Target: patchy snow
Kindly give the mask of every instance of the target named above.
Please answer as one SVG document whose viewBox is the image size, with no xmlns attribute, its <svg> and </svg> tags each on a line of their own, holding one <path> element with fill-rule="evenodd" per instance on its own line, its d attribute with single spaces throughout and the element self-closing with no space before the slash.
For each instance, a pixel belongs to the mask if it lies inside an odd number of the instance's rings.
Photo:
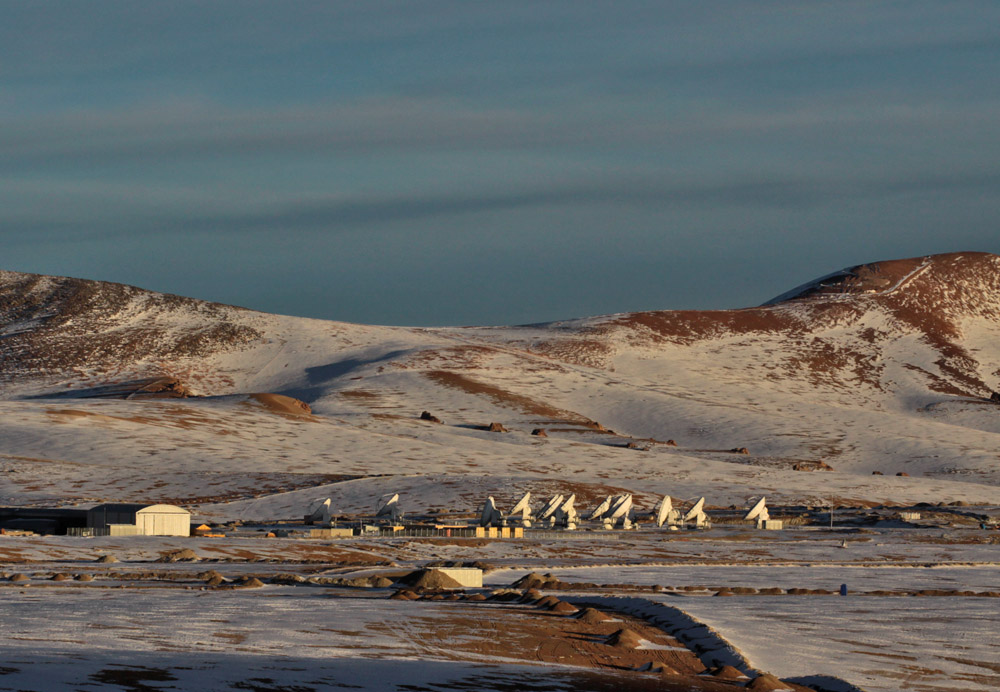
<svg viewBox="0 0 1000 692">
<path fill-rule="evenodd" d="M 878 597 L 853 597 L 797 598 L 760 596 L 704 599 L 692 598 L 669 601 L 715 629 L 760 668 L 781 671 L 783 676 L 792 678 L 826 674 L 840 676 L 870 692 L 897 692 L 901 689 L 918 689 L 930 692 L 993 690 L 1000 688 L 1000 668 L 995 645 L 996 632 L 1000 631 L 1000 599 L 940 597 L 908 598 Z"/>
</svg>

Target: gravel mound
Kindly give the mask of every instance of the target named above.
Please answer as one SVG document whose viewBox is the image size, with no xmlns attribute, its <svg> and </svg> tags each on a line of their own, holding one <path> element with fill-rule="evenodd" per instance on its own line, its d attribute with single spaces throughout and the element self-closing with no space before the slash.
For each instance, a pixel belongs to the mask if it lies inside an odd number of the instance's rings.
<svg viewBox="0 0 1000 692">
<path fill-rule="evenodd" d="M 625 628 L 616 631 L 607 640 L 608 645 L 618 648 L 635 649 L 641 645 L 642 639 L 639 634 L 632 630 Z"/>
<path fill-rule="evenodd" d="M 586 607 L 578 614 L 578 619 L 589 624 L 596 624 L 611 621 L 612 619 L 609 615 L 591 607 Z"/>
<path fill-rule="evenodd" d="M 750 683 L 747 684 L 746 688 L 755 692 L 777 692 L 780 690 L 792 689 L 775 676 L 768 674 L 762 674 L 753 679 Z"/>
<path fill-rule="evenodd" d="M 568 602 L 562 601 L 558 601 L 549 608 L 550 611 L 557 614 L 568 615 L 577 613 L 579 609 Z"/>
<path fill-rule="evenodd" d="M 414 588 L 431 589 L 456 589 L 463 588 L 459 582 L 439 570 L 429 569 L 413 571 L 399 580 L 402 583 Z"/>
<path fill-rule="evenodd" d="M 734 667 L 728 665 L 724 665 L 711 670 L 710 673 L 713 677 L 726 680 L 741 680 L 748 679 L 746 675 Z"/>
</svg>

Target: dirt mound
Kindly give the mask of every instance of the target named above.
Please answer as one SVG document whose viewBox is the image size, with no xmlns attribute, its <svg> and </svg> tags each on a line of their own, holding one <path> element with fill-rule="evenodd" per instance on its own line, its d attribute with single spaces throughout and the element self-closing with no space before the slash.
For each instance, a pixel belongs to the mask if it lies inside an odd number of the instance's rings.
<svg viewBox="0 0 1000 692">
<path fill-rule="evenodd" d="M 542 598 L 541 592 L 536 589 L 531 588 L 526 590 L 520 598 L 519 601 L 523 603 L 534 603 Z"/>
<path fill-rule="evenodd" d="M 196 561 L 200 559 L 198 555 L 191 549 L 184 548 L 163 552 L 159 558 L 154 562 L 161 563 L 170 563 Z"/>
<path fill-rule="evenodd" d="M 390 600 L 415 600 L 419 598 L 417 594 L 411 590 L 407 589 L 398 590 L 390 596 Z"/>
<path fill-rule="evenodd" d="M 205 585 L 211 587 L 215 587 L 220 585 L 224 583 L 224 579 L 221 575 L 217 574 L 205 580 Z"/>
<path fill-rule="evenodd" d="M 96 561 L 94 562 L 107 564 L 108 563 L 114 563 L 118 562 L 118 559 L 112 555 L 103 555 L 94 560 Z"/>
<path fill-rule="evenodd" d="M 196 578 L 203 581 L 208 581 L 217 578 L 222 579 L 224 578 L 222 574 L 214 570 L 209 570 L 200 573 L 196 575 Z"/>
<path fill-rule="evenodd" d="M 549 610 L 557 614 L 564 615 L 574 614 L 578 612 L 578 608 L 567 602 L 563 601 L 559 601 L 551 606 L 550 606 Z"/>
<path fill-rule="evenodd" d="M 83 582 L 88 582 L 93 581 L 93 577 L 89 574 L 83 573 L 82 574 L 78 574 L 75 578 L 76 581 Z"/>
<path fill-rule="evenodd" d="M 747 679 L 748 676 L 732 666 L 724 665 L 711 670 L 710 673 L 713 677 L 726 680 L 734 680 L 732 681 Z"/>
<path fill-rule="evenodd" d="M 492 422 L 483 429 L 489 432 L 510 432 L 501 424 L 496 422 Z"/>
<path fill-rule="evenodd" d="M 541 575 L 537 573 L 532 572 L 512 582 L 511 586 L 515 588 L 535 588 L 535 584 L 544 582 L 545 578 Z"/>
<path fill-rule="evenodd" d="M 17 573 L 9 577 L 9 581 L 15 583 L 20 583 L 29 581 L 29 577 L 21 573 Z"/>
<path fill-rule="evenodd" d="M 790 690 L 790 686 L 784 683 L 776 677 L 770 674 L 762 674 L 753 679 L 750 683 L 747 684 L 746 688 L 755 692 L 777 692 L 781 690 Z"/>
<path fill-rule="evenodd" d="M 616 631 L 609 637 L 606 643 L 611 646 L 618 648 L 629 649 L 635 649 L 641 645 L 642 639 L 639 634 L 632 630 L 625 628 Z"/>
<path fill-rule="evenodd" d="M 264 586 L 263 582 L 259 579 L 255 577 L 250 577 L 241 579 L 237 583 L 238 588 L 260 588 Z"/>
<path fill-rule="evenodd" d="M 567 584 L 549 574 L 542 575 L 532 572 L 517 580 L 511 584 L 512 588 L 525 589 L 544 589 L 557 590 L 567 588 Z"/>
<path fill-rule="evenodd" d="M 577 615 L 578 619 L 589 624 L 596 624 L 611 621 L 613 618 L 603 612 L 591 607 L 586 607 Z"/>
<path fill-rule="evenodd" d="M 486 596 L 480 593 L 467 596 L 466 600 L 471 601 L 479 602 L 488 600 Z"/>
<path fill-rule="evenodd" d="M 548 608 L 561 601 L 557 597 L 549 595 L 537 600 L 534 604 L 535 606 L 541 608 Z"/>
<path fill-rule="evenodd" d="M 386 588 L 394 586 L 394 581 L 386 577 L 382 576 L 375 576 L 370 579 L 370 586 L 374 588 Z"/>
<path fill-rule="evenodd" d="M 515 602 L 520 600 L 521 596 L 520 592 L 505 589 L 493 591 L 489 597 L 489 601 L 500 602 Z"/>
<path fill-rule="evenodd" d="M 288 415 L 299 416 L 307 416 L 312 414 L 310 406 L 304 402 L 294 398 L 283 395 L 270 393 L 255 393 L 249 395 L 251 399 L 255 400 L 266 409 L 272 412 Z"/>
<path fill-rule="evenodd" d="M 56 573 L 50 577 L 50 581 L 64 581 L 69 580 L 68 574 L 60 573 Z"/>
<path fill-rule="evenodd" d="M 456 589 L 463 588 L 459 582 L 439 570 L 429 569 L 413 571 L 398 580 L 402 583 L 414 588 L 429 589 Z"/>
<path fill-rule="evenodd" d="M 655 661 L 650 661 L 634 669 L 640 672 L 650 672 L 659 674 L 665 676 L 676 676 L 680 675 L 675 669 L 661 662 Z"/>
</svg>

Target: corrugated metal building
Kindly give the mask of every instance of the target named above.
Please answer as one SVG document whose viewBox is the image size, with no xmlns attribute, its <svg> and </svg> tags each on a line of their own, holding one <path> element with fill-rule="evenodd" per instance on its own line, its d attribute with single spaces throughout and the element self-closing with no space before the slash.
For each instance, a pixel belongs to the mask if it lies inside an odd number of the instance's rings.
<svg viewBox="0 0 1000 692">
<path fill-rule="evenodd" d="M 87 511 L 87 526 L 94 529 L 107 530 L 110 535 L 189 536 L 191 531 L 191 516 L 189 511 L 177 506 L 158 504 L 151 505 L 139 504 L 111 503 L 96 506 Z"/>
</svg>

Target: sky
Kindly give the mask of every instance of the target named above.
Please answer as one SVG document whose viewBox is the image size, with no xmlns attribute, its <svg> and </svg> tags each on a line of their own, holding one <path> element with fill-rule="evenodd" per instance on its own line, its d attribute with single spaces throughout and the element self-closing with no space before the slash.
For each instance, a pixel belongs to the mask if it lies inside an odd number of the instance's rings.
<svg viewBox="0 0 1000 692">
<path fill-rule="evenodd" d="M 755 305 L 808 280 L 850 265 L 940 252 L 1000 250 L 1000 4 L 994 1 L 762 0 L 412 2 L 133 2 L 0 1 L 0 268 L 120 282 L 272 312 L 363 323 L 409 325 L 518 324 L 635 310 L 732 308 Z"/>
</svg>

